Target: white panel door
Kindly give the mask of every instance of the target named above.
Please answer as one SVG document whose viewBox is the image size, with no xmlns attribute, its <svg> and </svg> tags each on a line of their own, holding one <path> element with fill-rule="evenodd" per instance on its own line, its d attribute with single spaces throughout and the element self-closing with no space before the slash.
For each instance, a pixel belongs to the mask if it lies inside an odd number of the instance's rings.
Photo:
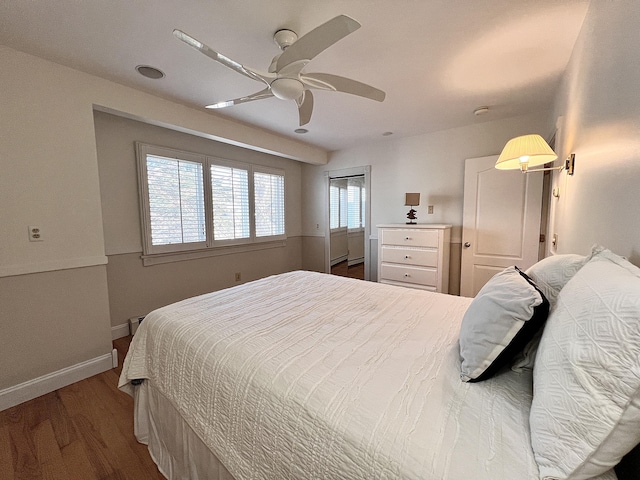
<svg viewBox="0 0 640 480">
<path fill-rule="evenodd" d="M 524 270 L 538 261 L 543 177 L 543 173 L 532 173 L 524 174 L 517 170 L 512 171 L 498 170 L 494 168 L 497 156 L 467 159 L 465 164 L 461 277 L 460 295 L 473 298 L 486 282 L 496 273 L 511 265 L 516 265 Z"/>
</svg>

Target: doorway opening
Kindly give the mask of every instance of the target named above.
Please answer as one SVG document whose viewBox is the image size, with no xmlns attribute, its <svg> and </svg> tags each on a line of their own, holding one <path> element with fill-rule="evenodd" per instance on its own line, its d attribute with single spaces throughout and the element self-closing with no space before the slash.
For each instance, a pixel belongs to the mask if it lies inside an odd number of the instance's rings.
<svg viewBox="0 0 640 480">
<path fill-rule="evenodd" d="M 369 280 L 369 234 L 370 230 L 369 221 L 370 216 L 369 209 L 370 196 L 369 167 L 360 167 L 355 169 L 327 172 L 327 230 L 325 234 L 325 256 L 326 272 L 347 277 Z"/>
</svg>

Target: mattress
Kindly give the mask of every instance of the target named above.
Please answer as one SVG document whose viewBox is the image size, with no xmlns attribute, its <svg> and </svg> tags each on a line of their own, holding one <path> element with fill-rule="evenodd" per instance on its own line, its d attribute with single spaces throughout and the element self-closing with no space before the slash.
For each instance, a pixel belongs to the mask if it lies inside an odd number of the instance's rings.
<svg viewBox="0 0 640 480">
<path fill-rule="evenodd" d="M 224 466 L 220 478 L 251 479 L 446 479 L 505 480 L 538 478 L 538 472 L 530 445 L 528 418 L 532 392 L 531 372 L 506 372 L 477 385 L 460 382 L 458 336 L 461 319 L 471 299 L 308 272 L 291 272 L 190 299 L 154 311 L 146 317 L 132 340 L 119 383 L 121 389 L 134 395 L 132 380 L 145 379 L 144 405 L 137 410 L 141 421 L 159 434 L 153 422 L 162 421 L 158 411 L 174 411 L 183 427 Z M 167 452 L 189 464 L 188 445 L 183 452 Z M 600 478 L 615 479 L 613 472 Z M 149 390 L 155 400 L 148 402 Z"/>
</svg>

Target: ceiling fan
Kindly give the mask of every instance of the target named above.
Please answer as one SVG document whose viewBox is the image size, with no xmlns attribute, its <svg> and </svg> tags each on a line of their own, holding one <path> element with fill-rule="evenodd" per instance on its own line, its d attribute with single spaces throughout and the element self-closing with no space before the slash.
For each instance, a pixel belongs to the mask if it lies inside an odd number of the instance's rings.
<svg viewBox="0 0 640 480">
<path fill-rule="evenodd" d="M 206 108 L 221 108 L 257 100 L 274 97 L 285 100 L 295 100 L 298 107 L 300 126 L 307 124 L 310 120 L 313 108 L 313 100 L 312 89 L 343 92 L 382 102 L 385 97 L 385 92 L 364 83 L 336 75 L 321 73 L 304 73 L 304 68 L 317 55 L 359 28 L 360 24 L 348 16 L 340 15 L 315 28 L 298 39 L 296 32 L 286 29 L 278 30 L 274 35 L 274 40 L 283 51 L 273 59 L 267 73 L 243 65 L 216 51 L 182 31 L 177 29 L 172 32 L 179 39 L 210 58 L 239 73 L 264 84 L 265 88 L 251 95 L 207 105 Z"/>
</svg>

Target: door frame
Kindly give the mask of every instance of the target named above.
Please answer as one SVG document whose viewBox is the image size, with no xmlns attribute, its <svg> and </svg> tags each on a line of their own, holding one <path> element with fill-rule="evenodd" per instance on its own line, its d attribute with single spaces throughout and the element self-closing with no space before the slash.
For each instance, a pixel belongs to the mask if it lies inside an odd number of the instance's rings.
<svg viewBox="0 0 640 480">
<path fill-rule="evenodd" d="M 329 201 L 330 203 L 330 180 L 334 178 L 340 178 L 354 176 L 364 176 L 365 194 L 365 217 L 364 240 L 364 274 L 365 280 L 370 280 L 370 251 L 371 211 L 371 183 L 370 179 L 371 165 L 365 165 L 365 166 L 336 170 L 325 171 L 325 200 L 324 204 L 325 210 L 325 273 L 331 273 L 330 234 Z"/>
</svg>

